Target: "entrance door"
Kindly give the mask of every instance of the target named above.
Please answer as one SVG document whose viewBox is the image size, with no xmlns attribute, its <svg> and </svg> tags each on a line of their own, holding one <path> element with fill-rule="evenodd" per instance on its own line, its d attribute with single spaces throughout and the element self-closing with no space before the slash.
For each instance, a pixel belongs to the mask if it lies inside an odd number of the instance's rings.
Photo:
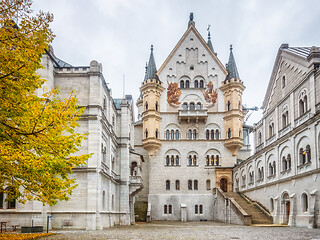
<svg viewBox="0 0 320 240">
<path fill-rule="evenodd" d="M 290 213 L 290 201 L 287 201 L 285 205 L 286 205 L 286 222 L 288 225 Z"/>
<path fill-rule="evenodd" d="M 221 191 L 227 192 L 227 186 L 228 182 L 226 178 L 221 178 L 220 183 L 220 188 L 223 190 Z"/>
</svg>

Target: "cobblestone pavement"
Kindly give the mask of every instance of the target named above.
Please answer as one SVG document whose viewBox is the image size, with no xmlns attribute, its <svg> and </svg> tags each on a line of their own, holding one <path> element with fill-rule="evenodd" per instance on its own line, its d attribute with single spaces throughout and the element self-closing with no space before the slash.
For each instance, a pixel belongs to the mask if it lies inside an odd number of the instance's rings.
<svg viewBox="0 0 320 240">
<path fill-rule="evenodd" d="M 314 229 L 286 227 L 281 226 L 275 227 L 251 226 L 243 226 L 212 222 L 189 222 L 185 223 L 177 222 L 154 222 L 152 223 L 137 223 L 137 225 L 116 227 L 98 231 L 66 231 L 52 231 L 58 234 L 49 237 L 41 238 L 43 240 L 69 240 L 92 239 L 98 240 L 103 239 L 115 240 L 126 239 L 137 240 L 144 239 L 161 240 L 184 239 L 194 239 L 235 240 L 239 239 L 244 240 L 320 240 L 320 229 Z"/>
</svg>

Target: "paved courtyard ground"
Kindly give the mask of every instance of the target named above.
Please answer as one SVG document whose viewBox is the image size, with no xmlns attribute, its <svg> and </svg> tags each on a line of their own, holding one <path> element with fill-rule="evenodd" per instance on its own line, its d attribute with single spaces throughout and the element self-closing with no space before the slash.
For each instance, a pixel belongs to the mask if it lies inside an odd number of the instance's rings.
<svg viewBox="0 0 320 240">
<path fill-rule="evenodd" d="M 229 240 L 234 240 L 238 239 L 245 240 L 320 240 L 320 229 L 295 228 L 289 227 L 283 227 L 243 226 L 212 222 L 189 222 L 185 223 L 179 222 L 154 222 L 152 223 L 137 223 L 136 225 L 111 228 L 99 231 L 56 231 L 57 234 L 49 237 L 41 238 L 43 240 L 68 240 L 89 239 L 93 239 L 97 240 L 104 239 L 114 240 L 127 239 L 137 240 L 141 239 L 162 240 L 184 239 Z"/>
</svg>

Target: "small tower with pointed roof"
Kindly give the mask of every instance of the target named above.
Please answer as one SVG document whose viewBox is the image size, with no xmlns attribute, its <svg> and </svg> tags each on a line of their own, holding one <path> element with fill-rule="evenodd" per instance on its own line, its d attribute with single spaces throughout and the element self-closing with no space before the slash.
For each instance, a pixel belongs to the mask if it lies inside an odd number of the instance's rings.
<svg viewBox="0 0 320 240">
<path fill-rule="evenodd" d="M 229 60 L 227 66 L 227 71 L 228 73 L 220 88 L 224 95 L 225 107 L 225 115 L 224 119 L 225 133 L 225 146 L 231 151 L 233 156 L 237 155 L 237 151 L 243 146 L 243 124 L 244 114 L 242 108 L 242 94 L 245 88 L 242 81 L 240 79 L 238 71 L 236 65 L 232 50 L 233 50 L 232 45 L 230 45 L 230 51 Z"/>
<path fill-rule="evenodd" d="M 151 45 L 151 52 L 148 64 L 146 69 L 146 73 L 145 78 L 140 89 L 142 95 L 142 99 L 143 109 L 142 114 L 143 132 L 142 145 L 147 152 L 150 157 L 152 157 L 156 151 L 160 148 L 161 144 L 160 139 L 160 125 L 161 121 L 160 110 L 160 100 L 161 94 L 165 88 L 164 87 L 157 74 L 157 71 L 153 53 L 153 45 Z"/>
</svg>

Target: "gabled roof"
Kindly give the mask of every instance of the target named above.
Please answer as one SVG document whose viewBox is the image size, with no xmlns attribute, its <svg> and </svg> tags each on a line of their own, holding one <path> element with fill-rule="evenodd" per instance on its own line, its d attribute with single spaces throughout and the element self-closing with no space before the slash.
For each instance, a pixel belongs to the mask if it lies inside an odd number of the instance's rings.
<svg viewBox="0 0 320 240">
<path fill-rule="evenodd" d="M 210 48 L 206 42 L 202 37 L 195 27 L 194 24 L 189 24 L 189 26 L 187 30 L 176 45 L 167 58 L 162 65 L 158 71 L 158 75 L 160 75 L 161 72 L 167 64 L 171 59 L 181 45 L 184 41 L 189 33 L 192 31 L 193 31 L 204 47 L 209 53 L 211 56 L 217 63 L 223 72 L 227 75 L 227 70 L 217 57 L 216 55 Z"/>
<path fill-rule="evenodd" d="M 308 60 L 307 59 L 310 54 L 312 47 L 291 47 L 290 48 L 288 44 L 282 44 L 279 49 L 276 58 L 272 72 L 269 82 L 266 94 L 261 109 L 265 109 L 268 103 L 268 101 L 270 97 L 277 73 L 282 56 L 282 53 L 287 53 L 295 57 L 297 57 L 303 61 L 307 62 Z"/>
</svg>

